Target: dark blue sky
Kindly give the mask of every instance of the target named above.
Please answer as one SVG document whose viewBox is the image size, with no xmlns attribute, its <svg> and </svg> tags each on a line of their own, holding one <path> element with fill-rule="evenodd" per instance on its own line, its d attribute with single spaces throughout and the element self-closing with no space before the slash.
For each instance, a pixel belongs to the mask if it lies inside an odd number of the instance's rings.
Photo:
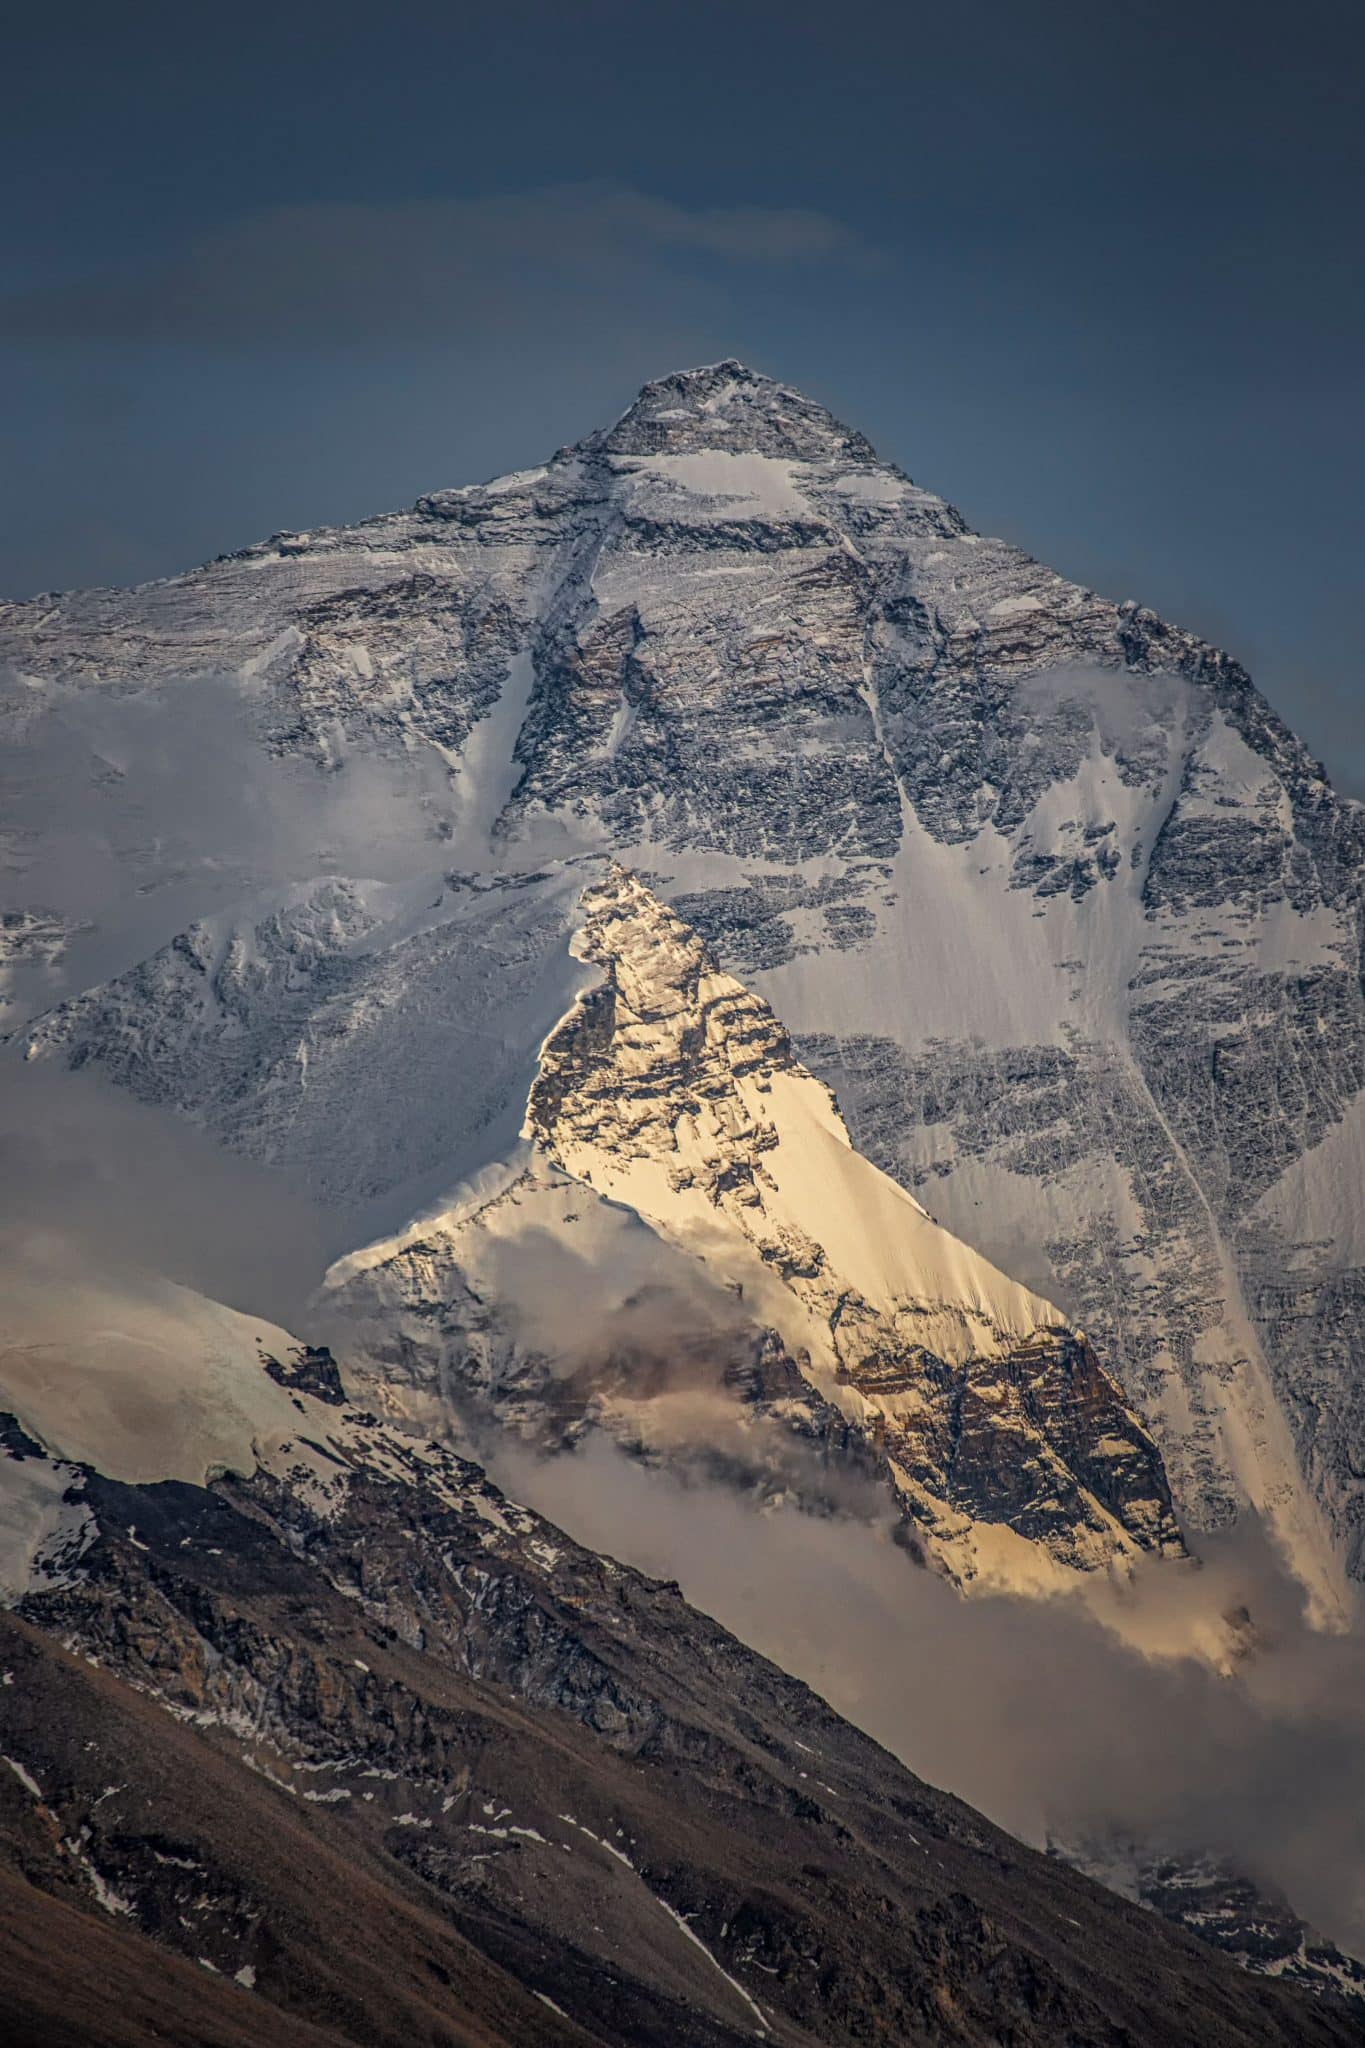
<svg viewBox="0 0 1365 2048">
<path fill-rule="evenodd" d="M 0 352 L 7 445 L 0 471 L 0 587 L 6 594 L 163 574 L 276 529 L 353 518 L 410 501 L 420 490 L 531 462 L 620 410 L 647 376 L 732 353 L 813 392 L 984 529 L 1006 533 L 1071 576 L 1154 605 L 1240 654 L 1346 787 L 1365 791 L 1358 624 L 1365 408 L 1363 13 L 1358 5 L 1072 4 L 884 5 L 505 0 L 496 9 L 427 4 L 90 7 L 31 12 L 8 37 Z"/>
</svg>

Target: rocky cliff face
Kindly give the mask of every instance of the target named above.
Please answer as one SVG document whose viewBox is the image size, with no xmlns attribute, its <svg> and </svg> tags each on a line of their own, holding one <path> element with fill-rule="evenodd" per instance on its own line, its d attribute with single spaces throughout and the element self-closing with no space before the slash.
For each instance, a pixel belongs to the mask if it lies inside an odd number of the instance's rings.
<svg viewBox="0 0 1365 2048">
<path fill-rule="evenodd" d="M 694 932 L 634 876 L 616 866 L 582 891 L 569 949 L 596 977 L 545 1041 L 529 1088 L 523 1146 L 445 1210 L 340 1262 L 331 1276 L 326 1319 L 352 1366 L 379 1389 L 395 1377 L 454 1408 L 470 1427 L 496 1426 L 555 1450 L 599 1426 L 638 1455 L 818 1509 L 850 1482 L 894 1505 L 909 1545 L 960 1583 L 1056 1591 L 1074 1572 L 1125 1572 L 1141 1552 L 1185 1556 L 1157 1450 L 1079 1332 L 1058 1312 L 938 1227 L 917 1203 L 855 1152 L 827 1089 L 802 1066 L 770 1008 L 718 967 Z"/>
<path fill-rule="evenodd" d="M 963 1237 L 1069 1313 L 1160 1443 L 1182 1513 L 1194 1527 L 1224 1523 L 1248 1500 L 1268 1517 L 1326 1617 L 1361 1564 L 1360 1373 L 1365 1262 L 1360 911 L 1365 827 L 1232 661 L 1131 603 L 1110 602 L 986 537 L 800 395 L 729 362 L 651 384 L 618 424 L 533 471 L 450 492 L 353 529 L 285 535 L 167 583 L 3 608 L 3 652 L 24 681 L 8 708 L 15 735 L 43 712 L 217 675 L 270 755 L 333 766 L 362 757 L 438 763 L 447 791 L 427 874 L 533 871 L 548 857 L 612 851 L 638 870 L 790 1028 L 804 1063 L 834 1087 L 855 1142 Z M 288 981 L 237 1031 L 235 969 L 209 1077 L 185 1075 L 176 1046 L 157 1052 L 155 1086 L 248 1149 L 328 1153 L 329 1193 L 392 1227 L 383 1203 L 417 1155 L 431 1193 L 443 1150 L 477 1159 L 429 1087 L 411 1088 L 395 1009 L 432 1021 L 420 1057 L 457 1074 L 477 1039 L 460 1037 L 449 946 L 432 925 L 359 973 L 353 937 L 310 966 L 287 938 Z M 125 980 L 42 1038 L 141 1087 L 147 1076 L 145 1009 Z M 366 1141 L 355 1192 L 313 1106 L 289 1107 L 349 1047 L 388 1156 Z M 19 829 L 9 850 L 23 931 L 68 932 L 82 918 L 34 898 L 21 878 L 37 849 Z M 276 1089 L 268 1109 L 231 1068 L 269 1063 Z M 55 992 L 77 994 L 60 947 L 41 938 Z"/>
</svg>

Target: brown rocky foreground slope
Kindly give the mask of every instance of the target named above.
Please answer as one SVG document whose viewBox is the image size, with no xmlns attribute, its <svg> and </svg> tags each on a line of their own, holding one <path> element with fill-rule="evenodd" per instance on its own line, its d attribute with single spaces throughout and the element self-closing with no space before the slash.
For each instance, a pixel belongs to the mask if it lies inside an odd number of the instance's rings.
<svg viewBox="0 0 1365 2048">
<path fill-rule="evenodd" d="M 957 1801 L 931 1790 L 797 1683 L 686 1605 L 678 1592 L 586 1551 L 504 1498 L 475 1467 L 344 1405 L 322 1380 L 318 1395 L 298 1383 L 299 1440 L 251 1479 L 127 1486 L 72 1466 L 56 1474 L 33 1439 L 11 1424 L 3 1462 L 66 1484 L 64 1515 L 15 1611 L 0 1618 L 0 1835 L 8 1911 L 0 1944 L 0 1995 L 23 2043 L 344 2043 L 373 2048 L 552 2042 L 726 2048 L 741 2042 L 1009 2044 L 1009 2048 L 1344 2043 L 1360 2037 L 1347 2014 L 1246 1975 L 1193 1940 L 1005 1835 Z"/>
</svg>

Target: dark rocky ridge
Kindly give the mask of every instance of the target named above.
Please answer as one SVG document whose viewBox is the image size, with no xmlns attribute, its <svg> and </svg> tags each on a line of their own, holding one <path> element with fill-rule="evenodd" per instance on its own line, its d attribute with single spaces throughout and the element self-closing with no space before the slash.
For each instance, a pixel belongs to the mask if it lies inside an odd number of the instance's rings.
<svg viewBox="0 0 1365 2048">
<path fill-rule="evenodd" d="M 677 1592 L 587 1553 L 498 1494 L 475 1468 L 350 1410 L 320 1409 L 318 1438 L 300 1437 L 297 1464 L 212 1486 L 121 1486 L 85 1472 L 71 1481 L 96 1525 L 82 1557 L 0 1622 L 8 1682 L 0 1691 L 6 1885 L 22 1884 L 29 1948 L 0 1951 L 35 2042 L 54 2040 L 74 2013 L 86 2044 L 148 2042 L 168 1997 L 184 2015 L 185 2042 L 238 2041 L 254 2010 L 283 2042 L 492 2044 L 567 2041 L 725 2048 L 742 2040 L 1048 2044 L 1326 2044 L 1359 2038 L 1344 2016 L 1253 1978 L 1083 1878 L 1022 1848 L 958 1803 L 928 1789 L 794 1682 L 685 1606 Z M 100 1975 L 79 1965 L 54 1975 L 50 1948 L 77 1916 L 94 1916 Z M 189 1995 L 177 1958 L 193 1960 L 210 1987 Z"/>
</svg>

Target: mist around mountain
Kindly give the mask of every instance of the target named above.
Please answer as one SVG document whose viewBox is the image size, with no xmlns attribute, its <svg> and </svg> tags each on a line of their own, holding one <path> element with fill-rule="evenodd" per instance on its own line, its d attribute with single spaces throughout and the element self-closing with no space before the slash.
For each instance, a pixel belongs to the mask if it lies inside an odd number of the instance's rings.
<svg viewBox="0 0 1365 2048">
<path fill-rule="evenodd" d="M 365 1823 L 366 1879 L 429 1917 L 396 1939 L 415 2014 L 435 1995 L 448 2039 L 830 2039 L 990 2039 L 1022 1999 L 1021 2040 L 1162 2038 L 1127 1973 L 1186 1971 L 1202 2040 L 1344 2038 L 1365 1927 L 1359 1441 L 1362 822 L 1227 656 L 983 538 L 801 394 L 728 362 L 651 384 L 617 424 L 531 470 L 343 530 L 285 535 L 166 583 L 5 607 L 4 1225 L 5 1594 L 70 1743 L 8 1758 L 24 1807 L 5 1839 L 29 1889 L 135 1937 L 149 2026 L 167 1949 L 238 1983 L 195 2023 L 230 2040 L 240 1992 L 336 2039 L 374 2038 L 374 1988 L 299 1976 L 316 1934 L 263 1935 L 297 1909 L 250 1850 L 215 1873 L 200 1957 L 160 1874 L 198 1863 L 225 1824 L 205 1810 L 189 1852 L 97 1820 L 75 1741 L 157 1743 L 159 1700 L 200 1745 L 287 1786 L 250 1797 L 311 1809 L 298 1857 L 358 1853 L 327 1833 L 403 1783 Z M 795 1788 L 764 1775 L 797 1698 L 858 1749 L 861 1797 L 934 1801 L 906 1766 L 1041 1849 L 1050 1843 L 1208 1939 L 1203 1949 L 1130 1910 L 1103 1966 L 1055 1952 L 1067 1876 L 1009 1847 L 1004 1895 L 964 1863 L 940 1898 Z M 644 1771 L 653 1786 L 646 1883 L 587 1923 L 559 1875 Z M 758 1878 L 688 1829 L 697 1798 L 790 1817 L 779 1882 L 828 1892 L 746 1920 Z M 436 1644 L 477 1684 L 507 1685 L 523 1718 L 496 1784 L 437 1720 Z M 572 1639 L 587 1574 L 604 1631 L 621 1570 L 648 1610 L 604 1695 Z M 708 1744 L 681 1736 L 669 1700 L 618 1697 L 657 1656 L 689 1678 Z M 517 1536 L 515 1601 L 505 1569 L 441 1533 L 450 1514 Z M 569 1714 L 603 1805 L 554 1811 Z M 1228 1954 L 1323 1996 L 1280 2006 L 1213 1953 L 1213 1884 Z M 853 1963 L 857 1902 L 896 1894 L 886 1957 Z M 512 1772 L 538 1788 L 531 1818 L 498 1819 Z M 747 1760 L 716 1763 L 715 1730 L 740 1715 Z M 623 1958 L 619 2000 L 597 1982 L 607 1953 Z"/>
</svg>

